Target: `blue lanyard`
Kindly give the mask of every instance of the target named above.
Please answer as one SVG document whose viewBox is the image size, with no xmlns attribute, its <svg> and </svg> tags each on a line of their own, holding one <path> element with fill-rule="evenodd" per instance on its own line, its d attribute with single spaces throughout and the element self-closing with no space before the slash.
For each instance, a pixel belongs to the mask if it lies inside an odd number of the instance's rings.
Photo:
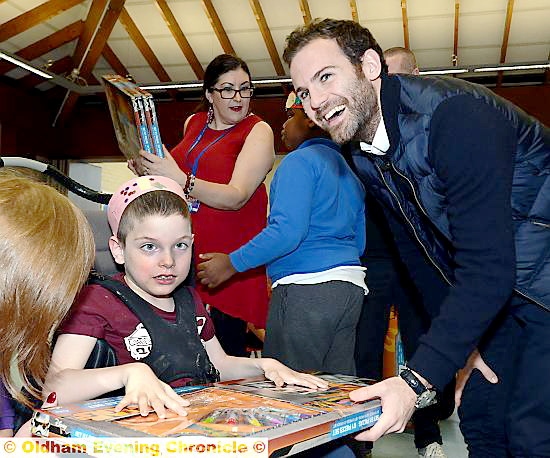
<svg viewBox="0 0 550 458">
<path fill-rule="evenodd" d="M 195 159 L 191 171 L 192 175 L 196 175 L 198 169 L 198 165 L 201 158 L 208 149 L 220 140 L 231 131 L 234 126 L 232 126 L 224 131 L 224 132 L 212 141 L 206 146 L 200 152 Z M 195 139 L 187 153 L 185 158 L 185 162 L 188 163 L 188 159 L 190 154 L 202 139 L 205 133 L 208 126 L 206 123 L 205 125 Z"/>
</svg>

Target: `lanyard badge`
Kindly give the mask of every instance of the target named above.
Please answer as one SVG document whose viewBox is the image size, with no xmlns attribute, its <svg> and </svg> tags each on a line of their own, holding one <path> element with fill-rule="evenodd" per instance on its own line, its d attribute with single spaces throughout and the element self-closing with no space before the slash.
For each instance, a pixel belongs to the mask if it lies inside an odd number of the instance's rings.
<svg viewBox="0 0 550 458">
<path fill-rule="evenodd" d="M 213 140 L 202 149 L 199 153 L 195 159 L 191 168 L 191 175 L 196 176 L 200 159 L 206 153 L 209 148 L 219 141 L 226 135 L 231 131 L 234 126 L 232 126 L 224 131 L 224 132 Z M 193 142 L 191 146 L 186 155 L 185 162 L 188 163 L 189 156 L 195 147 L 196 147 L 203 137 L 205 133 L 207 128 L 207 124 L 206 123 L 200 132 Z M 189 196 L 188 201 L 188 206 L 190 213 L 195 213 L 199 211 L 200 205 L 200 201 L 197 199 Z"/>
<path fill-rule="evenodd" d="M 198 212 L 200 206 L 200 202 L 199 200 L 195 198 L 189 197 L 188 200 L 188 208 L 190 213 L 194 213 Z"/>
</svg>

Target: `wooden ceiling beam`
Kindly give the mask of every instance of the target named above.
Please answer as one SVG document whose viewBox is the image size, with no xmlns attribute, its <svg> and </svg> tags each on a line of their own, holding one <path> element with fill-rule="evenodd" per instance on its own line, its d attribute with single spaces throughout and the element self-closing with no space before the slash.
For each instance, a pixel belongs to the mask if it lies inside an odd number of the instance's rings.
<svg viewBox="0 0 550 458">
<path fill-rule="evenodd" d="M 302 15 L 304 22 L 304 24 L 309 24 L 312 20 L 312 18 L 309 6 L 308 0 L 299 0 L 299 4 Z"/>
<path fill-rule="evenodd" d="M 119 18 L 121 23 L 126 30 L 128 34 L 151 68 L 161 82 L 169 82 L 171 79 L 152 49 L 149 45 L 137 26 L 130 16 L 127 10 L 123 8 Z"/>
<path fill-rule="evenodd" d="M 259 0 L 249 0 L 252 9 L 257 23 L 259 27 L 269 54 L 273 65 L 278 76 L 285 76 L 285 71 L 280 58 L 263 12 Z"/>
<path fill-rule="evenodd" d="M 506 16 L 503 34 L 500 57 L 500 63 L 505 63 L 508 45 L 511 24 L 513 13 L 514 4 L 514 0 L 508 0 L 507 7 Z M 497 75 L 497 87 L 502 85 L 503 76 L 503 72 L 501 70 Z"/>
<path fill-rule="evenodd" d="M 206 14 L 222 48 L 225 53 L 235 55 L 234 49 L 224 28 L 218 15 L 213 5 L 211 0 L 202 0 L 202 4 Z"/>
<path fill-rule="evenodd" d="M 405 0 L 401 0 L 402 20 L 403 27 L 404 47 L 410 50 L 409 35 L 408 22 L 407 5 L 407 1 Z"/>
<path fill-rule="evenodd" d="M 202 80 L 204 76 L 204 70 L 200 62 L 184 34 L 176 19 L 168 5 L 167 0 L 156 0 L 157 5 L 165 22 L 176 42 L 180 48 L 196 76 L 198 80 Z"/>
<path fill-rule="evenodd" d="M 76 39 L 80 34 L 83 28 L 84 23 L 80 19 L 67 26 L 42 39 L 37 41 L 18 51 L 15 54 L 26 60 L 31 61 L 59 47 Z M 2 61 L 0 64 L 0 74 L 4 74 L 17 66 L 8 62 Z"/>
<path fill-rule="evenodd" d="M 91 40 L 93 39 L 107 5 L 107 0 L 93 0 L 87 15 L 82 33 L 78 41 L 73 54 L 73 59 L 77 65 L 83 60 L 90 45 Z"/>
<path fill-rule="evenodd" d="M 357 6 L 356 0 L 350 0 L 349 2 L 351 10 L 352 20 L 358 23 L 359 23 L 359 20 Z"/>
<path fill-rule="evenodd" d="M 78 65 L 81 76 L 85 77 L 91 73 L 101 55 L 114 26 L 121 15 L 124 8 L 125 0 L 109 0 L 105 13 L 96 28 L 96 32 L 91 41 L 89 41 L 87 46 L 88 50 L 82 57 L 81 62 L 74 62 Z"/>
<path fill-rule="evenodd" d="M 104 47 L 111 33 L 114 26 L 124 10 L 124 6 L 125 0 L 109 0 L 101 20 L 97 26 L 97 30 L 89 43 L 88 50 L 84 55 L 81 62 L 75 62 L 80 77 L 85 79 L 89 78 L 94 67 L 102 53 Z M 54 125 L 58 124 L 63 124 L 67 121 L 68 117 L 74 108 L 79 97 L 79 94 L 68 91 L 54 120 Z"/>
<path fill-rule="evenodd" d="M 0 42 L 5 41 L 37 25 L 46 20 L 83 2 L 85 0 L 50 0 L 0 25 Z"/>
<path fill-rule="evenodd" d="M 107 62 L 116 73 L 124 77 L 131 76 L 128 70 L 115 53 L 110 46 L 106 43 L 104 47 L 102 52 L 102 56 L 104 57 Z"/>
<path fill-rule="evenodd" d="M 460 0 L 455 0 L 454 23 L 453 47 L 452 62 L 453 67 L 458 65 L 458 51 L 459 29 L 459 20 L 460 4 Z"/>
</svg>

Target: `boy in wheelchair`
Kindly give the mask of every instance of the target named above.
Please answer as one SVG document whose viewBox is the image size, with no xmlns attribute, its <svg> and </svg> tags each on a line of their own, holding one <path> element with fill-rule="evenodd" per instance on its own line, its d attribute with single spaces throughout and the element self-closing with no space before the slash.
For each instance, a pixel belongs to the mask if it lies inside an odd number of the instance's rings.
<svg viewBox="0 0 550 458">
<path fill-rule="evenodd" d="M 311 375 L 295 372 L 274 359 L 233 357 L 226 354 L 216 338 L 213 325 L 204 306 L 192 288 L 182 285 L 190 271 L 193 237 L 188 209 L 181 187 L 171 179 L 158 176 L 146 176 L 133 179 L 121 186 L 111 199 L 108 206 L 108 220 L 113 234 L 109 241 L 109 248 L 116 262 L 124 265 L 125 271 L 109 279 L 99 278 L 91 281 L 78 296 L 71 313 L 59 328 L 44 392 L 56 392 L 58 404 L 88 400 L 124 387 L 126 393 L 116 408 L 120 410 L 129 405 L 137 405 L 144 416 L 153 408 L 161 418 L 166 416 L 166 408 L 185 416 L 184 402 L 170 387 L 263 375 L 280 386 L 285 383 L 302 385 L 312 388 L 326 388 L 326 382 Z M 104 339 L 116 353 L 117 366 L 86 369 L 86 364 L 98 339 Z"/>
</svg>

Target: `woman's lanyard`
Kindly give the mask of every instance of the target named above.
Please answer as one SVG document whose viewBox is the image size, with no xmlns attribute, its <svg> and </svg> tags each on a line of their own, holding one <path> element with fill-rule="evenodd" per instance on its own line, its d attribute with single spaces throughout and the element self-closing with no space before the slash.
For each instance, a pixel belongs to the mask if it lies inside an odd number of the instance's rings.
<svg viewBox="0 0 550 458">
<path fill-rule="evenodd" d="M 195 176 L 198 169 L 199 162 L 202 157 L 209 149 L 211 147 L 225 136 L 232 130 L 234 126 L 227 129 L 220 135 L 213 140 L 207 145 L 202 149 L 195 159 L 191 168 L 191 174 Z M 187 153 L 185 157 L 185 161 L 188 165 L 188 160 L 189 156 L 194 149 L 202 139 L 205 133 L 208 126 L 206 123 L 200 132 L 193 142 Z"/>
<path fill-rule="evenodd" d="M 227 129 L 220 135 L 213 140 L 201 150 L 195 159 L 191 168 L 191 175 L 196 176 L 200 159 L 206 153 L 209 148 L 219 141 L 225 136 L 232 130 L 234 126 Z M 189 156 L 195 147 L 196 147 L 203 137 L 205 133 L 209 123 L 205 123 L 205 125 L 200 132 L 193 142 L 187 153 L 185 157 L 185 163 L 188 164 L 188 160 Z M 189 210 L 191 213 L 195 213 L 199 210 L 200 204 L 200 200 L 190 197 L 189 196 L 188 203 Z"/>
</svg>

